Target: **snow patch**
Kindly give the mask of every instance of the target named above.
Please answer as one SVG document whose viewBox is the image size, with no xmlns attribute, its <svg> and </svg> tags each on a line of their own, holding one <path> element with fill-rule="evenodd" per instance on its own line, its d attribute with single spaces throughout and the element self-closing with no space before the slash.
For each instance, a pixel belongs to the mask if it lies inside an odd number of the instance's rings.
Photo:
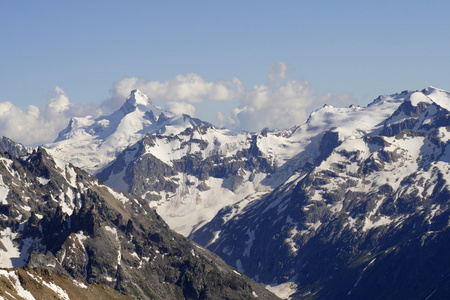
<svg viewBox="0 0 450 300">
<path fill-rule="evenodd" d="M 416 92 L 412 94 L 411 95 L 409 99 L 411 103 L 412 106 L 416 106 L 420 103 L 426 103 L 430 104 L 434 102 L 424 94 L 421 92 Z"/>
<path fill-rule="evenodd" d="M 389 217 L 385 216 L 381 216 L 377 218 L 377 221 L 371 221 L 370 218 L 366 218 L 364 222 L 364 225 L 362 229 L 365 232 L 373 228 L 374 228 L 391 224 L 392 222 L 392 221 Z"/>
<path fill-rule="evenodd" d="M 123 193 L 114 191 L 112 188 L 105 186 L 110 194 L 115 198 L 117 199 L 124 204 L 125 204 L 130 201 L 129 200 Z"/>
<path fill-rule="evenodd" d="M 425 95 L 438 105 L 444 108 L 448 111 L 450 111 L 450 95 L 447 91 L 430 86 L 423 91 Z"/>
<path fill-rule="evenodd" d="M 40 183 L 42 185 L 47 185 L 49 183 L 50 179 L 47 179 L 43 177 L 37 177 L 37 179 Z"/>
<path fill-rule="evenodd" d="M 87 285 L 74 279 L 73 281 L 74 285 L 80 288 L 87 289 L 88 287 Z"/>
<path fill-rule="evenodd" d="M 0 243 L 4 246 L 0 248 L 0 267 L 7 268 L 20 267 L 24 266 L 30 254 L 30 248 L 33 249 L 41 248 L 40 239 L 34 238 L 26 238 L 22 240 L 22 247 L 15 241 L 19 233 L 10 231 L 12 229 L 8 227 L 1 231 L 0 232 Z"/>
<path fill-rule="evenodd" d="M 290 253 L 295 254 L 293 255 L 297 254 L 298 250 L 298 247 L 294 240 L 293 240 L 297 233 L 299 233 L 299 230 L 298 232 L 297 227 L 294 227 L 289 230 L 288 235 L 289 237 L 285 239 L 285 243 L 289 246 Z"/>
<path fill-rule="evenodd" d="M 66 291 L 62 289 L 62 288 L 51 282 L 47 282 L 42 278 L 37 275 L 34 275 L 28 272 L 28 275 L 34 279 L 35 280 L 44 285 L 53 291 L 63 300 L 70 300 L 70 299 Z"/>
<path fill-rule="evenodd" d="M 287 282 L 277 285 L 267 285 L 266 288 L 268 290 L 282 299 L 290 299 L 290 296 L 296 292 L 297 290 L 297 284 L 293 282 Z"/>
<path fill-rule="evenodd" d="M 28 300 L 35 300 L 34 296 L 22 286 L 16 271 L 12 270 L 10 271 L 4 270 L 0 270 L 0 276 L 4 276 L 5 277 L 9 280 L 13 287 L 16 292 L 22 297 Z"/>
<path fill-rule="evenodd" d="M 0 203 L 4 205 L 8 205 L 7 198 L 9 191 L 9 187 L 3 183 L 3 178 L 0 174 Z"/>
</svg>

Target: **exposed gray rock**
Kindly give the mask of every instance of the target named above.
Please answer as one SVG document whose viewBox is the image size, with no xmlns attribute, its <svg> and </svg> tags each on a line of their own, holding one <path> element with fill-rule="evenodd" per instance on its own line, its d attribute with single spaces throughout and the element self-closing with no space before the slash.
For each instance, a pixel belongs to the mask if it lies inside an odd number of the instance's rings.
<svg viewBox="0 0 450 300">
<path fill-rule="evenodd" d="M 9 189 L 6 199 L 0 205 L 0 231 L 11 231 L 15 237 L 12 241 L 8 235 L 0 237 L 5 242 L 14 242 L 21 252 L 20 257 L 11 258 L 16 268 L 25 265 L 30 268 L 42 268 L 56 274 L 64 274 L 88 283 L 102 283 L 136 299 L 250 299 L 256 295 L 261 299 L 273 299 L 277 298 L 262 286 L 249 279 L 224 263 L 220 258 L 172 231 L 148 205 L 146 201 L 114 190 L 104 185 L 94 177 L 73 166 L 57 164 L 42 148 L 38 148 L 24 160 L 18 160 L 4 153 L 0 165 L 0 173 L 5 187 Z"/>
<path fill-rule="evenodd" d="M 28 155 L 29 151 L 26 147 L 21 144 L 15 142 L 8 138 L 3 136 L 0 140 L 0 150 L 3 152 L 7 152 L 14 157 L 17 158 Z"/>
</svg>

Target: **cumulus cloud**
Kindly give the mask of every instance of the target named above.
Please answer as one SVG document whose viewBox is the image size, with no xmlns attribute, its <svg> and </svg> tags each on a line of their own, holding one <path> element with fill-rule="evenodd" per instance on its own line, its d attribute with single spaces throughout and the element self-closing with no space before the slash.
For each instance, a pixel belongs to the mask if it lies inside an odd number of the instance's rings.
<svg viewBox="0 0 450 300">
<path fill-rule="evenodd" d="M 54 98 L 50 99 L 48 104 L 47 105 L 47 112 L 50 114 L 58 114 L 62 113 L 70 108 L 71 104 L 69 99 L 63 90 L 58 86 L 56 86 L 54 90 L 54 92 L 56 95 Z"/>
<path fill-rule="evenodd" d="M 303 124 L 311 111 L 325 104 L 336 103 L 347 106 L 357 102 L 350 93 L 334 96 L 329 93 L 317 93 L 306 80 L 292 79 L 289 75 L 289 66 L 282 61 L 271 65 L 267 74 L 268 81 L 263 84 L 256 85 L 249 89 L 245 89 L 241 81 L 237 78 L 212 82 L 195 73 L 180 75 L 165 81 L 151 81 L 136 77 L 127 77 L 113 84 L 110 97 L 101 104 L 101 109 L 95 105 L 79 104 L 74 104 L 70 102 L 69 98 L 60 87 L 55 87 L 52 97 L 43 109 L 31 104 L 24 109 L 16 106 L 10 102 L 0 102 L 0 135 L 4 135 L 27 145 L 37 145 L 53 141 L 61 130 L 66 127 L 71 117 L 79 117 L 89 115 L 96 117 L 101 113 L 108 114 L 122 106 L 132 89 L 139 89 L 162 106 L 167 110 L 177 114 L 187 114 L 193 116 L 203 108 L 201 102 L 209 102 L 209 105 L 203 105 L 210 110 L 214 108 L 219 101 L 224 111 L 208 111 L 206 115 L 216 115 L 216 120 L 205 120 L 217 125 L 239 130 L 258 131 L 266 127 L 273 129 L 281 129 Z"/>
<path fill-rule="evenodd" d="M 166 81 L 151 81 L 136 77 L 127 77 L 114 84 L 111 90 L 112 97 L 106 100 L 102 105 L 106 109 L 112 111 L 123 105 L 123 101 L 129 94 L 131 90 L 138 89 L 145 93 L 153 100 L 165 100 L 173 102 L 177 101 L 187 103 L 199 103 L 205 101 L 227 101 L 239 98 L 244 91 L 243 83 L 237 77 L 227 81 L 226 80 L 214 82 L 208 81 L 197 73 L 190 73 L 185 75 L 178 75 Z"/>
<path fill-rule="evenodd" d="M 196 116 L 195 115 L 195 107 L 191 104 L 183 102 L 168 102 L 165 107 L 166 110 L 171 112 L 175 114 L 186 114 L 192 117 Z"/>
<path fill-rule="evenodd" d="M 267 84 L 259 85 L 254 86 L 252 90 L 247 93 L 242 100 L 240 105 L 233 110 L 231 114 L 231 122 L 228 124 L 238 129 L 242 129 L 250 131 L 258 131 L 265 127 L 282 129 L 287 128 L 304 123 L 311 109 L 328 102 L 332 99 L 331 93 L 322 94 L 318 94 L 310 87 L 308 82 L 303 80 L 289 80 L 283 84 L 275 86 Z"/>
<path fill-rule="evenodd" d="M 161 102 L 168 101 L 165 105 L 166 109 L 176 113 L 184 113 L 192 115 L 202 107 L 197 103 L 237 100 L 238 105 L 230 111 L 215 112 L 218 125 L 240 130 L 257 131 L 265 127 L 274 128 L 287 128 L 304 123 L 312 110 L 326 103 L 338 102 L 344 104 L 354 100 L 349 93 L 336 98 L 329 93 L 319 94 L 312 89 L 306 80 L 293 79 L 289 78 L 290 66 L 284 62 L 272 63 L 267 74 L 267 83 L 254 86 L 247 91 L 239 78 L 214 82 L 209 81 L 194 72 L 184 75 L 178 75 L 166 81 L 151 81 L 136 77 L 127 77 L 115 83 L 111 90 L 112 97 L 106 100 L 102 107 L 111 112 L 121 106 L 132 89 L 140 89 L 152 99 Z"/>
<path fill-rule="evenodd" d="M 53 141 L 57 136 L 59 132 L 67 126 L 71 117 L 78 116 L 84 116 L 88 114 L 95 115 L 100 114 L 100 109 L 93 105 L 89 105 L 85 104 L 77 105 L 72 104 L 63 90 L 57 86 L 53 92 L 53 96 L 49 101 L 45 107 L 41 109 L 33 104 L 24 109 L 16 106 L 10 102 L 0 102 L 0 135 L 6 136 L 18 142 L 31 146 L 38 145 Z"/>
</svg>

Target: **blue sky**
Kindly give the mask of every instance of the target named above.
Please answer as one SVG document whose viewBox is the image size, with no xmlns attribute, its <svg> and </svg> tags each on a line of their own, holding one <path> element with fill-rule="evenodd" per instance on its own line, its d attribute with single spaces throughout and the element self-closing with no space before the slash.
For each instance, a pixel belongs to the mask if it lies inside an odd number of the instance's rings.
<svg viewBox="0 0 450 300">
<path fill-rule="evenodd" d="M 334 105 L 367 104 L 379 95 L 421 89 L 431 85 L 450 91 L 450 34 L 449 1 L 179 1 L 3 1 L 0 6 L 0 134 L 24 139 L 26 125 L 21 126 L 22 133 L 11 124 L 11 115 L 22 113 L 34 119 L 29 122 L 48 122 L 47 126 L 64 127 L 67 118 L 101 109 L 104 113 L 118 106 L 129 88 L 141 87 L 158 105 L 178 112 L 185 111 L 213 123 L 238 129 L 257 130 L 264 125 L 279 127 L 302 124 L 310 111 L 328 102 Z M 54 132 L 38 139 L 25 139 L 30 145 L 54 139 Z M 65 118 L 49 124 L 50 117 L 58 118 L 55 109 L 57 102 Z M 215 91 L 224 89 L 228 91 L 218 98 L 213 95 Z M 49 102 L 54 104 L 50 113 Z"/>
</svg>

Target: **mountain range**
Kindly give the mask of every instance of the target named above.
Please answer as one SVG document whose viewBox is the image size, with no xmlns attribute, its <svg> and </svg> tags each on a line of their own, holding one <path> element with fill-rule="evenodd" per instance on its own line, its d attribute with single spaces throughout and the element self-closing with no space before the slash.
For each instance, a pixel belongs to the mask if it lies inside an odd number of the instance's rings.
<svg viewBox="0 0 450 300">
<path fill-rule="evenodd" d="M 276 299 L 266 289 L 224 263 L 220 258 L 171 230 L 144 200 L 110 188 L 88 173 L 72 165 L 51 156 L 42 148 L 37 148 L 24 157 L 15 157 L 6 152 L 0 155 L 0 261 L 1 268 L 17 268 L 13 270 L 0 270 L 0 296 L 4 299 L 85 299 L 86 294 L 104 299 L 125 299 L 124 295 L 137 299 L 251 299 L 256 297 L 264 299 Z"/>
<path fill-rule="evenodd" d="M 134 89 L 121 108 L 109 116 L 74 118 L 53 143 L 32 151 L 5 138 L 0 144 L 8 152 L 0 192 L 4 222 L 2 236 L 10 236 L 1 242 L 11 256 L 4 259 L 5 267 L 34 267 L 95 283 L 101 283 L 136 297 L 148 288 L 147 297 L 189 297 L 193 298 L 236 297 L 273 297 L 241 274 L 246 274 L 283 298 L 302 299 L 440 299 L 450 295 L 450 257 L 447 253 L 450 218 L 449 208 L 450 150 L 447 146 L 450 135 L 450 93 L 433 87 L 419 91 L 405 91 L 398 94 L 380 96 L 366 107 L 352 106 L 341 108 L 326 105 L 312 113 L 305 124 L 284 130 L 264 130 L 256 133 L 231 131 L 185 115 L 176 115 L 156 107 L 147 95 Z M 173 257 L 168 266 L 160 262 L 156 271 L 135 271 L 162 253 L 163 258 Z M 169 227 L 220 256 L 236 270 L 231 269 L 207 251 L 172 232 Z M 172 285 L 167 296 L 161 285 L 151 286 L 142 279 L 149 276 Z M 65 262 L 70 245 L 77 242 L 77 263 Z M 199 264 L 203 266 L 196 281 L 181 271 L 196 269 Z M 17 166 L 31 171 L 27 173 L 6 166 Z M 236 276 L 245 282 L 233 285 Z M 129 233 L 130 219 L 136 232 Z M 119 255 L 104 254 L 104 249 Z M 131 282 L 135 282 L 139 289 L 133 289 Z M 211 272 L 218 275 L 207 280 Z M 11 192 L 18 185 L 16 195 Z M 28 195 L 20 195 L 22 188 Z M 149 251 L 146 243 L 153 243 Z"/>
<path fill-rule="evenodd" d="M 303 167 L 270 193 L 240 211 L 225 208 L 211 221 L 193 234 L 192 239 L 207 246 L 212 251 L 221 255 L 227 262 L 258 281 L 267 283 L 274 282 L 296 287 L 292 298 L 333 299 L 444 299 L 450 294 L 450 257 L 448 253 L 450 218 L 449 204 L 450 196 L 450 153 L 449 142 L 450 132 L 449 93 L 429 88 L 421 92 L 406 92 L 392 97 L 381 97 L 366 108 L 386 112 L 395 106 L 395 110 L 369 131 L 363 130 L 359 120 L 346 113 L 348 126 L 335 126 L 321 136 L 315 161 L 308 168 Z M 325 108 L 312 115 L 311 123 L 317 114 L 336 109 Z M 365 120 L 374 116 L 369 112 Z"/>
</svg>

